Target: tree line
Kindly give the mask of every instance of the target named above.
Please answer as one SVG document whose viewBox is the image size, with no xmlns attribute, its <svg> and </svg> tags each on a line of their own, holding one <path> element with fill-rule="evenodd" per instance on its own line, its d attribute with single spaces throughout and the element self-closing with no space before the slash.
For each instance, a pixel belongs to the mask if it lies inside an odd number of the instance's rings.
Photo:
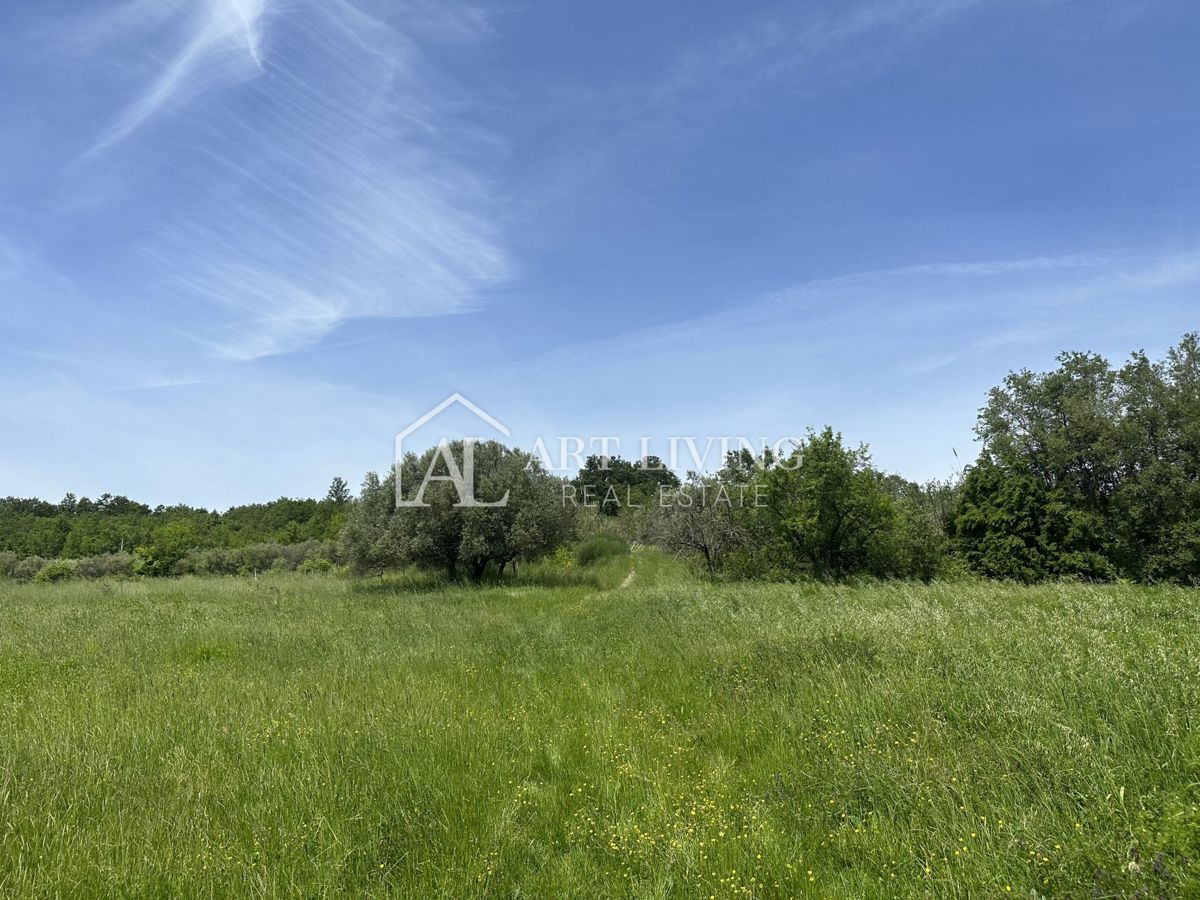
<svg viewBox="0 0 1200 900">
<path fill-rule="evenodd" d="M 1193 332 L 1157 362 L 1138 351 L 1119 369 L 1094 353 L 1063 353 L 1050 372 L 1016 371 L 990 392 L 978 418 L 979 458 L 957 478 L 921 485 L 876 468 L 866 446 L 848 446 L 833 428 L 812 431 L 786 454 L 732 452 L 714 475 L 691 473 L 682 481 L 653 457 L 637 461 L 592 456 L 573 480 L 554 479 L 522 452 L 490 444 L 485 456 L 494 494 L 513 493 L 505 511 L 458 509 L 450 486 L 442 482 L 433 510 L 396 509 L 392 480 L 370 480 L 342 538 L 346 560 L 360 572 L 407 565 L 443 566 L 452 575 L 465 568 L 473 575 L 547 552 L 588 532 L 604 531 L 694 557 L 711 575 L 740 578 L 840 580 L 855 577 L 928 579 L 966 574 L 1031 582 L 1051 578 L 1200 584 L 1200 337 Z M 436 460 L 433 451 L 406 459 L 406 484 L 416 483 Z"/>
<path fill-rule="evenodd" d="M 335 478 L 323 500 L 282 498 L 268 503 L 237 506 L 222 513 L 183 505 L 151 507 L 122 496 L 105 494 L 96 500 L 69 494 L 59 503 L 11 497 L 0 499 L 0 577 L 34 577 L 51 561 L 76 560 L 80 575 L 164 575 L 211 571 L 221 574 L 264 571 L 274 566 L 292 567 L 296 547 L 308 547 L 310 558 L 331 557 L 354 499 L 344 479 Z M 61 565 L 49 569 L 50 573 L 68 571 Z"/>
<path fill-rule="evenodd" d="M 833 428 L 812 431 L 785 454 L 731 452 L 719 472 L 678 477 L 653 456 L 643 460 L 591 457 L 573 479 L 554 477 L 530 454 L 489 441 L 474 447 L 475 490 L 482 503 L 508 498 L 504 506 L 465 507 L 435 448 L 407 457 L 386 476 L 369 474 L 355 500 L 339 478 L 324 500 L 286 500 L 214 513 L 182 507 L 150 509 L 121 497 L 48 503 L 11 499 L 0 502 L 0 575 L 29 576 L 37 563 L 58 557 L 85 557 L 80 571 L 103 570 L 119 547 L 134 549 L 122 566 L 139 574 L 228 573 L 274 568 L 329 568 L 336 564 L 361 573 L 416 566 L 442 570 L 448 577 L 483 578 L 585 541 L 590 553 L 613 543 L 645 542 L 694 559 L 713 577 L 838 580 L 859 577 L 931 579 L 969 574 L 1030 582 L 1052 578 L 1200 584 L 1200 337 L 1193 332 L 1158 361 L 1136 352 L 1119 368 L 1094 353 L 1063 353 L 1051 372 L 1015 371 L 989 393 L 976 425 L 981 455 L 963 472 L 947 481 L 919 484 L 879 470 L 865 446 L 849 446 Z M 423 485 L 425 474 L 441 471 L 441 479 Z M 461 459 L 462 443 L 449 447 Z"/>
</svg>

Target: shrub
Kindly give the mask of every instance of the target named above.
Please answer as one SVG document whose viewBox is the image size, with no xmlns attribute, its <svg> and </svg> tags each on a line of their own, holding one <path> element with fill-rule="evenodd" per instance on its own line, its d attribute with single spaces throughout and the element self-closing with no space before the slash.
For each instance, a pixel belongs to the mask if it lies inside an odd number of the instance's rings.
<svg viewBox="0 0 1200 900">
<path fill-rule="evenodd" d="M 331 542 L 311 541 L 295 544 L 260 543 L 236 549 L 218 548 L 191 551 L 172 568 L 172 575 L 245 575 L 297 571 L 307 564 L 319 567 L 305 571 L 328 571 L 333 566 L 335 545 Z"/>
<path fill-rule="evenodd" d="M 38 556 L 27 557 L 19 561 L 14 568 L 12 577 L 21 580 L 31 580 L 39 573 L 46 564 L 46 560 Z"/>
<path fill-rule="evenodd" d="M 589 566 L 610 558 L 626 555 L 630 552 L 628 543 L 617 535 L 607 532 L 599 532 L 584 540 L 578 547 L 575 554 L 575 559 L 580 566 Z"/>
<path fill-rule="evenodd" d="M 205 550 L 195 550 L 190 553 L 174 567 L 176 574 L 205 575 L 220 575 L 231 576 L 239 574 L 241 563 L 240 551 L 228 548 L 213 548 Z"/>
<path fill-rule="evenodd" d="M 15 571 L 20 560 L 19 556 L 15 553 L 11 551 L 0 551 L 0 578 L 13 578 Z"/>
<path fill-rule="evenodd" d="M 46 563 L 37 573 L 33 581 L 40 583 L 52 583 L 70 579 L 76 575 L 76 562 L 69 560 L 56 560 Z"/>
<path fill-rule="evenodd" d="M 135 556 L 128 553 L 109 553 L 80 559 L 75 562 L 75 575 L 82 578 L 95 579 L 110 577 L 131 577 L 134 573 Z"/>
<path fill-rule="evenodd" d="M 575 557 L 567 547 L 559 547 L 546 559 L 546 563 L 550 568 L 564 570 L 571 569 L 577 565 L 577 561 Z"/>
</svg>

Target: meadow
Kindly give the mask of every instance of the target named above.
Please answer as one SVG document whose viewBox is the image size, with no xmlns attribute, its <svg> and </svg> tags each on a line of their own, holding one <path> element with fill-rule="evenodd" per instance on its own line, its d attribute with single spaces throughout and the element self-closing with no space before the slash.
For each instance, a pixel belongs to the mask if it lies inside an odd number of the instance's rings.
<svg viewBox="0 0 1200 900">
<path fill-rule="evenodd" d="M 410 575 L 356 580 L 323 574 L 0 585 L 0 897 L 788 897 L 1200 896 L 1200 607 L 1194 590 L 1132 586 L 878 583 L 851 586 L 709 583 L 650 550 L 587 569 L 526 568 L 516 579 L 475 588 Z"/>
</svg>

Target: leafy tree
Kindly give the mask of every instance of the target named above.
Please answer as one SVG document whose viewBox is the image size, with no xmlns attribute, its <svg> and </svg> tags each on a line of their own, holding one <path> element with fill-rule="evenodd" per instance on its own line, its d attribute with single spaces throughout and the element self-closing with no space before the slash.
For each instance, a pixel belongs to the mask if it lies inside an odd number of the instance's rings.
<svg viewBox="0 0 1200 900">
<path fill-rule="evenodd" d="M 672 489 L 679 486 L 681 480 L 656 456 L 648 456 L 637 462 L 628 461 L 619 456 L 609 457 L 594 455 L 587 458 L 583 468 L 573 482 L 575 501 L 586 506 L 594 506 L 605 516 L 619 516 L 625 509 L 647 507 L 657 504 L 660 488 Z"/>
<path fill-rule="evenodd" d="M 1045 548 L 1042 544 L 1042 516 L 1047 502 L 1042 483 L 1031 475 L 1006 473 L 999 465 L 987 458 L 968 472 L 964 482 L 961 507 L 952 525 L 958 545 L 972 569 L 984 576 L 1029 581 L 1045 578 L 1050 570 Z"/>
<path fill-rule="evenodd" d="M 884 476 L 884 483 L 893 499 L 896 511 L 894 527 L 882 533 L 876 553 L 877 562 L 882 570 L 893 576 L 918 578 L 926 582 L 945 572 L 949 555 L 948 550 L 947 521 L 958 503 L 960 485 L 953 481 L 934 481 L 921 485 L 894 475 Z"/>
<path fill-rule="evenodd" d="M 859 573 L 891 575 L 889 554 L 879 552 L 888 533 L 896 525 L 896 508 L 882 475 L 872 467 L 867 447 L 847 448 L 839 435 L 827 426 L 821 433 L 810 432 L 807 439 L 786 462 L 764 472 L 769 527 L 791 555 L 793 564 L 807 568 L 818 579 L 836 579 Z"/>
<path fill-rule="evenodd" d="M 177 518 L 158 527 L 153 533 L 151 545 L 137 548 L 135 552 L 135 573 L 143 575 L 159 576 L 175 574 L 175 567 L 193 550 L 205 547 L 209 544 L 205 526 L 191 518 Z"/>
<path fill-rule="evenodd" d="M 753 484 L 761 473 L 776 465 L 776 455 L 770 447 L 764 448 L 761 454 L 756 456 L 749 448 L 742 447 L 737 450 L 728 451 L 722 468 L 716 475 L 717 481 L 727 485 L 744 485 Z"/>
<path fill-rule="evenodd" d="M 1117 545 L 1113 555 L 1118 568 L 1129 577 L 1155 581 L 1163 580 L 1200 584 L 1200 336 L 1190 333 L 1158 363 L 1151 362 L 1143 353 L 1135 354 L 1120 373 L 1124 414 L 1120 423 L 1123 454 L 1123 476 L 1113 502 Z"/>
<path fill-rule="evenodd" d="M 380 572 L 405 565 L 407 561 L 407 548 L 398 529 L 392 527 L 392 518 L 395 511 L 395 486 L 394 473 L 382 481 L 376 473 L 369 471 L 363 482 L 360 497 L 348 519 L 340 539 L 342 553 L 357 572 Z"/>
<path fill-rule="evenodd" d="M 326 496 L 326 501 L 340 507 L 349 503 L 352 497 L 348 484 L 342 477 L 338 476 L 333 479 Z"/>
<path fill-rule="evenodd" d="M 1191 333 L 1159 363 L 1138 352 L 1118 371 L 1096 354 L 1061 354 L 1058 368 L 1048 373 L 1015 372 L 991 393 L 976 428 L 983 445 L 979 462 L 965 474 L 961 507 L 949 525 L 957 548 L 980 574 L 1028 580 L 1064 576 L 1104 579 L 1119 576 L 1143 580 L 1200 581 L 1200 370 L 1200 338 Z"/>
<path fill-rule="evenodd" d="M 548 475 L 535 457 L 493 441 L 474 445 L 474 499 L 483 504 L 505 501 L 503 506 L 466 506 L 439 447 L 420 455 L 409 454 L 386 480 L 369 474 L 361 496 L 349 518 L 343 536 L 344 553 L 356 571 L 378 571 L 414 564 L 442 568 L 453 578 L 463 573 L 479 580 L 493 564 L 502 573 L 507 566 L 548 553 L 569 541 L 573 531 L 573 511 L 563 503 L 561 481 Z M 466 465 L 465 447 L 462 441 L 447 446 L 461 473 Z M 396 475 L 400 475 L 401 497 L 407 503 L 421 502 L 422 506 L 396 505 Z"/>
</svg>

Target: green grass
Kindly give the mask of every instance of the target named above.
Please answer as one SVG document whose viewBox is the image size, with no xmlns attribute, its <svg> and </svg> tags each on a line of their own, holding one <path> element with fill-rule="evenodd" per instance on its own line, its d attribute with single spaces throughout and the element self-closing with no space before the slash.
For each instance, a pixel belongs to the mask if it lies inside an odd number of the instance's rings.
<svg viewBox="0 0 1200 900">
<path fill-rule="evenodd" d="M 329 576 L 0 586 L 0 896 L 776 897 L 1008 896 L 1200 896 L 1200 605 L 1193 591 L 1115 586 L 887 585 L 832 587 L 700 583 L 660 557 L 641 552 L 588 571 L 531 571 L 515 582 L 468 589 L 417 577 L 352 582 Z"/>
</svg>

